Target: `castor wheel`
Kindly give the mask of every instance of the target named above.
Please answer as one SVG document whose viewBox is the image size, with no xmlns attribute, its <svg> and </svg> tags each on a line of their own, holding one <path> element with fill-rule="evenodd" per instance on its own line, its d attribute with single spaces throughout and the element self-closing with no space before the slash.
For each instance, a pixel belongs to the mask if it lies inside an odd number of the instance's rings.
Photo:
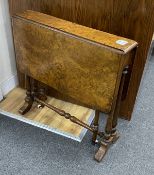
<svg viewBox="0 0 154 175">
<path fill-rule="evenodd" d="M 39 109 L 41 109 L 45 107 L 41 104 L 38 104 L 37 107 Z"/>
<path fill-rule="evenodd" d="M 97 140 L 94 141 L 93 139 L 91 142 L 93 146 L 94 145 L 98 144 L 99 141 Z"/>
</svg>

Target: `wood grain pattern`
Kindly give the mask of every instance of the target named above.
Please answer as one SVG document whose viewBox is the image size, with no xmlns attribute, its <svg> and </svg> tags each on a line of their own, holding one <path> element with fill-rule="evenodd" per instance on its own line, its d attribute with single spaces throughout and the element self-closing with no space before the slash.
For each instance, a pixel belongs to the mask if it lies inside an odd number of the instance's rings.
<svg viewBox="0 0 154 175">
<path fill-rule="evenodd" d="M 129 55 L 123 55 L 125 51 L 117 53 L 120 49 L 112 50 L 111 48 L 115 42 L 111 43 L 111 41 L 115 41 L 117 37 L 113 35 L 110 35 L 111 40 L 106 48 L 103 44 L 99 45 L 94 42 L 89 42 L 89 40 L 83 40 L 80 36 L 84 34 L 87 30 L 88 35 L 85 36 L 91 38 L 95 37 L 95 30 L 86 28 L 86 30 L 81 26 L 71 23 L 71 30 L 70 27 L 70 23 L 62 20 L 62 24 L 57 18 L 48 18 L 48 26 L 50 22 L 52 27 L 48 28 L 46 26 L 47 21 L 40 20 L 45 16 L 42 14 L 28 11 L 21 15 L 25 18 L 14 17 L 13 21 L 14 31 L 13 29 L 17 63 L 19 70 L 39 81 L 40 81 L 64 94 L 73 98 L 95 109 L 99 109 L 103 112 L 109 113 L 111 110 L 113 101 L 116 97 L 115 90 L 119 88 L 120 79 L 124 65 L 124 63 L 129 61 Z M 101 37 L 102 43 L 107 43 L 108 38 L 106 33 L 98 32 Z M 126 50 L 134 47 L 137 43 L 133 41 L 130 41 Z M 37 16 L 36 19 L 42 22 L 42 24 L 35 22 L 34 24 L 35 15 Z M 62 25 L 65 26 L 65 31 L 63 27 L 63 33 L 59 31 Z M 75 38 L 71 33 L 67 33 L 72 30 L 76 36 Z M 33 20 L 27 20 L 27 16 Z M 81 29 L 76 32 L 76 28 Z"/>
<path fill-rule="evenodd" d="M 16 18 L 20 18 L 32 21 L 52 28 L 52 29 L 56 29 L 62 31 L 63 31 L 66 33 L 70 33 L 75 36 L 83 38 L 96 43 L 101 44 L 107 47 L 115 49 L 115 52 L 127 53 L 128 52 L 137 46 L 137 42 L 134 41 L 129 39 L 111 34 L 97 30 L 87 27 L 79 25 L 75 23 L 70 22 L 65 20 L 41 13 L 35 11 L 31 11 L 30 10 L 26 11 L 22 12 L 24 13 L 19 13 L 15 15 Z M 119 41 L 126 42 L 125 44 L 117 43 Z"/>
<path fill-rule="evenodd" d="M 133 109 L 138 89 L 142 75 L 147 56 L 153 33 L 154 29 L 154 0 L 113 0 L 103 1 L 97 0 L 36 0 L 9 0 L 11 14 L 17 13 L 23 10 L 29 9 L 38 11 L 61 18 L 103 31 L 121 36 L 132 39 L 139 43 L 139 47 L 136 58 L 134 62 L 133 68 L 133 72 L 131 76 L 130 82 L 128 82 L 129 87 L 127 95 L 121 106 L 121 115 L 126 116 L 124 117 L 130 120 Z M 62 95 L 50 89 L 50 94 L 52 95 L 56 94 L 58 98 L 62 96 Z M 24 76 L 20 76 L 20 84 L 24 85 Z"/>
<path fill-rule="evenodd" d="M 37 123 L 38 127 L 42 125 L 44 125 L 54 130 L 60 134 L 62 134 L 67 137 L 71 137 L 75 139 L 76 140 L 81 141 L 83 136 L 84 128 L 83 128 L 78 125 L 74 124 L 68 120 L 60 116 L 54 112 L 49 109 L 45 107 L 42 109 L 38 109 L 36 103 L 34 103 L 32 109 L 28 113 L 21 117 L 19 113 L 18 112 L 19 109 L 23 104 L 24 99 L 25 95 L 25 90 L 24 90 L 20 88 L 16 88 L 9 93 L 4 101 L 0 102 L 0 109 L 7 112 L 14 114 L 15 114 L 20 118 L 16 118 L 19 120 L 22 118 L 28 119 L 30 124 Z M 89 125 L 91 120 L 91 123 L 94 116 L 94 111 L 90 109 L 76 105 L 52 98 L 48 97 L 48 103 L 66 111 L 67 111 Z"/>
</svg>

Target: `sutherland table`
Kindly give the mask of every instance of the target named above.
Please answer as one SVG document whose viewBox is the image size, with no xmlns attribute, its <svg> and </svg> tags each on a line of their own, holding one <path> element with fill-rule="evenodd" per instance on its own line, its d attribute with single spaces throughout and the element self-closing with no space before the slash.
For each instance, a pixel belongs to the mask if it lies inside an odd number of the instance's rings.
<svg viewBox="0 0 154 175">
<path fill-rule="evenodd" d="M 118 136 L 116 128 L 119 111 L 120 102 L 125 99 L 127 92 L 127 87 L 125 83 L 131 71 L 131 66 L 135 57 L 137 45 L 135 41 L 96 30 L 54 17 L 37 12 L 31 11 L 25 11 L 15 15 L 12 20 L 14 40 L 15 45 L 17 66 L 20 71 L 26 75 L 27 95 L 25 103 L 19 112 L 23 115 L 31 109 L 33 102 L 38 103 L 40 107 L 46 107 L 50 109 L 74 123 L 79 125 L 89 130 L 93 133 L 92 141 L 96 144 L 98 136 L 100 141 L 100 147 L 95 155 L 95 159 L 99 161 L 103 158 L 110 145 L 118 139 Z M 80 120 L 77 116 L 72 115 L 70 111 L 65 111 L 54 106 L 46 102 L 46 97 L 43 89 L 37 89 L 37 81 L 41 82 L 70 97 L 78 101 L 82 104 L 94 110 L 95 110 L 95 117 L 92 126 Z M 107 114 L 107 120 L 105 130 L 104 132 L 99 130 L 99 112 L 103 112 Z"/>
</svg>

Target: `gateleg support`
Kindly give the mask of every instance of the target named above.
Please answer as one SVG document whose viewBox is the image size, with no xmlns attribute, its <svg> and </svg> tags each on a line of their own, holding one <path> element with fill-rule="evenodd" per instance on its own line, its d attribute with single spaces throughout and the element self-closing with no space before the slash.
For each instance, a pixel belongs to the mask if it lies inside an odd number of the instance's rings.
<svg viewBox="0 0 154 175">
<path fill-rule="evenodd" d="M 95 112 L 95 116 L 92 126 L 93 127 L 95 131 L 93 132 L 92 143 L 93 144 L 95 145 L 97 143 L 97 139 L 99 128 L 99 121 L 100 113 L 97 109 Z"/>
<path fill-rule="evenodd" d="M 120 136 L 116 129 L 117 126 L 119 113 L 120 105 L 122 99 L 123 89 L 125 81 L 126 75 L 128 74 L 129 66 L 126 66 L 123 71 L 122 75 L 118 92 L 116 101 L 115 102 L 111 112 L 108 117 L 107 120 L 105 131 L 105 133 L 101 140 L 99 149 L 98 150 L 95 155 L 95 160 L 97 160 L 99 162 L 103 159 L 111 145 L 112 145 L 118 140 Z"/>
</svg>

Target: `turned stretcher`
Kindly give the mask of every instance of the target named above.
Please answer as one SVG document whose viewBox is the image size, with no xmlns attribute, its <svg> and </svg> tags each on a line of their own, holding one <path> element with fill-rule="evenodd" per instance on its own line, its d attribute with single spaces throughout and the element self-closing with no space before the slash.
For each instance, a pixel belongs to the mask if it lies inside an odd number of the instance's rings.
<svg viewBox="0 0 154 175">
<path fill-rule="evenodd" d="M 18 111 L 23 115 L 30 110 L 34 101 L 38 103 L 41 107 L 45 106 L 74 123 L 75 123 L 87 129 L 93 133 L 92 141 L 96 144 L 98 136 L 101 139 L 100 147 L 95 156 L 96 160 L 101 161 L 111 144 L 117 140 L 119 136 L 116 129 L 119 111 L 120 102 L 124 99 L 127 93 L 127 87 L 125 84 L 126 79 L 128 78 L 131 71 L 131 66 L 135 57 L 137 45 L 135 41 L 103 32 L 50 16 L 38 12 L 30 11 L 25 11 L 14 16 L 12 21 L 14 40 L 15 45 L 17 66 L 20 71 L 26 75 L 27 95 L 24 106 Z M 76 100 L 92 109 L 96 110 L 95 117 L 92 125 L 88 125 L 69 113 L 47 103 L 44 91 L 37 88 L 37 80 Z M 99 113 L 103 112 L 108 115 L 106 124 L 105 131 L 99 131 Z"/>
</svg>

